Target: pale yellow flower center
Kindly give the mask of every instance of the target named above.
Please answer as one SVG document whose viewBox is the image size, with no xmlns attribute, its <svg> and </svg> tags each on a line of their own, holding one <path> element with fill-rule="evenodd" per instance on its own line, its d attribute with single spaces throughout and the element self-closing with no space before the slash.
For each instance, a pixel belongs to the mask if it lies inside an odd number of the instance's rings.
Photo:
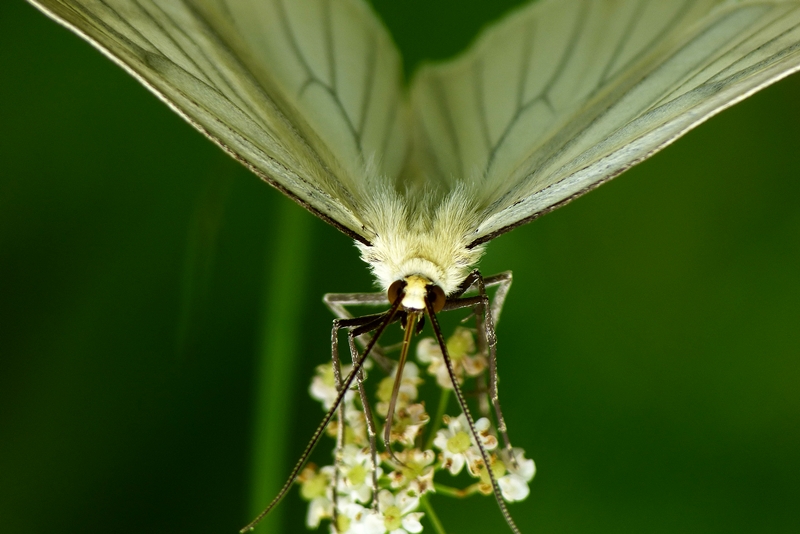
<svg viewBox="0 0 800 534">
<path fill-rule="evenodd" d="M 337 532 L 347 532 L 350 527 L 350 519 L 345 515 L 340 512 L 337 516 Z"/>
<path fill-rule="evenodd" d="M 475 346 L 472 334 L 467 328 L 459 327 L 450 338 L 446 342 L 448 353 L 455 364 L 475 350 Z"/>
<path fill-rule="evenodd" d="M 379 384 L 378 389 L 376 395 L 379 401 L 388 402 L 391 398 L 391 396 L 394 384 L 395 378 L 390 376 L 391 377 L 384 377 Z"/>
<path fill-rule="evenodd" d="M 493 456 L 492 461 L 492 470 L 494 475 L 496 479 L 498 479 L 505 475 L 507 470 L 505 464 L 500 460 Z M 480 478 L 481 482 L 488 485 L 491 485 L 491 479 L 489 475 L 489 471 L 485 467 L 483 462 L 481 466 Z"/>
<path fill-rule="evenodd" d="M 363 465 L 359 464 L 354 466 L 348 471 L 347 478 L 351 485 L 358 487 L 362 485 L 365 481 L 367 476 L 367 469 Z"/>
<path fill-rule="evenodd" d="M 463 453 L 468 450 L 470 446 L 470 441 L 469 436 L 465 431 L 461 431 L 457 433 L 447 441 L 447 447 L 448 451 L 454 454 L 459 454 Z"/>
<path fill-rule="evenodd" d="M 392 531 L 401 528 L 402 524 L 402 517 L 401 510 L 396 506 L 389 506 L 384 512 L 384 526 L 388 531 Z"/>
<path fill-rule="evenodd" d="M 301 495 L 304 499 L 309 501 L 317 497 L 324 496 L 329 482 L 328 478 L 321 474 L 316 474 L 316 475 L 302 483 L 301 488 Z"/>
</svg>

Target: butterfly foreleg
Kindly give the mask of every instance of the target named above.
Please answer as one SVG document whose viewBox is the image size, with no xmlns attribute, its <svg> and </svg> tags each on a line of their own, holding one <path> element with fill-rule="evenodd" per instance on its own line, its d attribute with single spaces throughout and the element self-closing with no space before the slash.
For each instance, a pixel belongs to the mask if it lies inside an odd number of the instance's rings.
<svg viewBox="0 0 800 534">
<path fill-rule="evenodd" d="M 476 324 L 480 350 L 487 355 L 489 373 L 488 396 L 494 410 L 497 423 L 497 429 L 503 441 L 503 445 L 511 461 L 516 463 L 508 435 L 507 426 L 504 419 L 499 401 L 496 346 L 497 341 L 495 328 L 512 282 L 512 273 L 508 271 L 485 278 L 476 270 L 471 272 L 460 286 L 455 298 L 448 299 L 444 309 L 454 309 L 472 306 L 475 310 Z M 497 287 L 494 297 L 491 301 L 486 291 L 486 287 Z M 474 297 L 465 297 L 461 296 L 474 291 L 479 294 Z"/>
<path fill-rule="evenodd" d="M 357 379 L 359 395 L 364 413 L 370 450 L 371 459 L 373 468 L 372 471 L 373 509 L 378 511 L 378 501 L 377 497 L 378 489 L 378 472 L 377 449 L 377 432 L 375 423 L 369 401 L 363 383 L 363 371 L 361 371 Z M 355 341 L 356 338 L 352 330 L 348 334 L 348 343 L 352 360 L 355 364 L 359 356 Z"/>
<path fill-rule="evenodd" d="M 380 306 L 389 304 L 385 293 L 329 293 L 324 295 L 323 302 L 338 319 L 353 319 L 354 317 L 347 308 L 347 306 Z M 394 364 L 390 359 L 385 356 L 385 349 L 377 344 L 373 348 L 371 354 L 372 359 L 388 374 L 392 371 Z M 356 340 L 362 349 L 368 344 L 371 338 L 367 333 L 371 332 L 375 328 L 368 328 L 360 335 L 356 334 Z M 383 314 L 375 314 L 376 321 Z M 367 323 L 365 323 L 358 326 L 363 326 Z"/>
<path fill-rule="evenodd" d="M 512 282 L 512 273 L 508 271 L 490 278 L 477 280 L 478 290 L 483 302 L 483 312 L 482 322 L 480 315 L 476 316 L 479 332 L 485 331 L 489 366 L 489 397 L 494 410 L 497 423 L 497 429 L 502 438 L 504 447 L 510 460 L 516 465 L 516 459 L 513 453 L 508 434 L 507 426 L 500 405 L 498 389 L 497 354 L 496 346 L 497 340 L 495 328 L 506 297 Z M 498 288 L 490 305 L 486 290 L 490 283 Z"/>
<path fill-rule="evenodd" d="M 347 330 L 348 344 L 351 360 L 353 364 L 361 358 L 356 343 L 365 346 L 370 340 L 367 334 L 375 330 L 385 318 L 385 314 L 375 314 L 354 318 L 345 306 L 352 305 L 380 305 L 388 303 L 384 293 L 357 293 L 355 294 L 326 294 L 323 299 L 324 303 L 337 317 L 333 322 L 331 341 L 332 359 L 337 386 L 341 383 L 340 359 L 338 355 L 338 334 L 341 329 Z M 364 386 L 364 374 L 361 370 L 355 379 L 364 414 L 372 466 L 371 474 L 373 495 L 372 506 L 378 512 L 378 476 L 377 429 L 374 418 Z M 334 488 L 338 488 L 338 469 L 344 444 L 345 416 L 342 409 L 339 413 L 340 424 L 337 430 L 337 468 L 334 480 Z M 381 367 L 391 369 L 391 362 L 384 356 L 381 348 L 376 343 L 371 354 Z M 334 526 L 336 523 L 336 491 L 334 491 Z"/>
<path fill-rule="evenodd" d="M 383 314 L 376 316 L 371 315 L 355 318 L 351 316 L 343 317 L 338 317 L 332 321 L 331 342 L 331 355 L 334 377 L 337 390 L 341 392 L 343 382 L 341 371 L 341 360 L 339 356 L 338 337 L 340 330 L 347 330 L 349 352 L 351 361 L 354 366 L 359 359 L 359 353 L 355 341 L 358 331 L 366 328 L 373 331 Z M 376 429 L 364 386 L 364 369 L 360 369 L 355 379 L 361 402 L 363 407 L 370 449 L 372 466 L 372 484 L 373 496 L 377 496 L 378 489 L 377 480 L 377 460 Z M 338 525 L 338 509 L 337 502 L 339 484 L 340 466 L 342 466 L 346 424 L 345 402 L 341 402 L 337 411 L 338 424 L 337 428 L 335 464 L 333 483 L 332 501 L 333 505 L 333 518 L 332 525 Z M 334 305 L 330 305 L 327 299 L 329 295 L 325 295 L 325 302 L 332 311 L 341 315 L 350 315 L 341 304 L 342 300 L 332 301 Z M 373 498 L 373 507 L 377 507 L 377 498 Z"/>
<path fill-rule="evenodd" d="M 338 525 L 338 495 L 340 468 L 342 463 L 345 435 L 346 413 L 345 415 L 346 402 L 342 401 L 337 408 L 336 450 L 334 464 L 332 502 L 332 525 Z M 341 394 L 343 385 L 341 366 L 338 348 L 338 335 L 340 330 L 347 329 L 349 334 L 356 327 L 362 324 L 363 318 L 356 319 L 350 318 L 338 318 L 333 320 L 331 335 L 331 356 L 334 379 L 337 391 Z M 360 391 L 363 389 L 363 370 L 359 370 L 355 380 Z M 359 354 L 352 354 L 351 348 L 351 359 L 354 364 L 357 360 Z"/>
</svg>

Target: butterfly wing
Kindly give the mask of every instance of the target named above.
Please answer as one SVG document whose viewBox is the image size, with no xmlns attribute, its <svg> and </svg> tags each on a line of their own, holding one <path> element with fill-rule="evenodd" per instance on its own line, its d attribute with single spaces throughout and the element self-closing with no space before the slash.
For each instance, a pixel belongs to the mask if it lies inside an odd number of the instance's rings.
<svg viewBox="0 0 800 534">
<path fill-rule="evenodd" d="M 390 180 L 399 175 L 405 157 L 407 136 L 399 54 L 379 20 L 364 3 L 357 0 L 316 0 L 305 2 L 282 0 L 244 0 L 230 3 L 223 0 L 29 0 L 38 8 L 84 37 L 127 70 L 199 130 L 264 179 L 325 220 L 367 245 L 373 236 L 359 217 L 357 208 L 367 172 Z"/>
<path fill-rule="evenodd" d="M 541 215 L 602 184 L 662 148 L 707 118 L 800 67 L 800 1 L 739 1 L 681 0 L 677 1 L 546 0 L 520 10 L 484 32 L 471 49 L 454 61 L 422 68 L 411 85 L 416 158 L 435 182 L 468 182 L 475 190 L 484 214 L 471 239 L 474 246 Z"/>
</svg>

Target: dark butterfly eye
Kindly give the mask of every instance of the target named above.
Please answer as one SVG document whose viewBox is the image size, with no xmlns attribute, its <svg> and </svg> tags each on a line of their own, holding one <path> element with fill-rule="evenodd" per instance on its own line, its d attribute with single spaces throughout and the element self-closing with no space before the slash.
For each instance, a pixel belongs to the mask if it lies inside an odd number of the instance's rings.
<svg viewBox="0 0 800 534">
<path fill-rule="evenodd" d="M 387 294 L 388 300 L 393 305 L 401 294 L 406 285 L 406 282 L 402 280 L 397 280 L 391 284 L 388 290 Z"/>
<path fill-rule="evenodd" d="M 428 288 L 428 293 L 427 297 L 429 301 L 432 305 L 434 312 L 438 313 L 442 310 L 446 302 L 446 296 L 443 290 L 438 286 L 434 285 L 430 285 Z"/>
</svg>

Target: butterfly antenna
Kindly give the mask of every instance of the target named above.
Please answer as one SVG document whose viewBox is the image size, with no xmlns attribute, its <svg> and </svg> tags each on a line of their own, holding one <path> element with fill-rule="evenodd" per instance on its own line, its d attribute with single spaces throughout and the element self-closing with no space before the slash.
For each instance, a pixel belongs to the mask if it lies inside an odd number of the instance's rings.
<svg viewBox="0 0 800 534">
<path fill-rule="evenodd" d="M 431 321 L 431 325 L 439 345 L 459 404 L 467 420 L 468 425 L 478 447 L 487 470 L 495 497 L 504 519 L 514 534 L 521 534 L 510 513 L 504 500 L 495 475 L 491 466 L 490 457 L 481 440 L 461 389 L 458 382 L 437 318 L 433 308 L 433 303 L 431 299 L 425 298 L 427 312 Z"/>
<path fill-rule="evenodd" d="M 385 329 L 392 321 L 400 305 L 401 300 L 399 297 L 385 314 L 383 319 L 375 330 L 375 333 L 365 348 L 362 356 L 354 365 L 352 370 L 344 380 L 331 408 L 327 411 L 295 465 L 278 493 L 263 511 L 254 519 L 239 531 L 242 534 L 252 531 L 255 527 L 283 498 L 288 492 L 300 472 L 306 463 L 310 455 L 319 441 L 325 429 L 336 413 L 347 392 L 363 367 L 370 352 Z"/>
</svg>

